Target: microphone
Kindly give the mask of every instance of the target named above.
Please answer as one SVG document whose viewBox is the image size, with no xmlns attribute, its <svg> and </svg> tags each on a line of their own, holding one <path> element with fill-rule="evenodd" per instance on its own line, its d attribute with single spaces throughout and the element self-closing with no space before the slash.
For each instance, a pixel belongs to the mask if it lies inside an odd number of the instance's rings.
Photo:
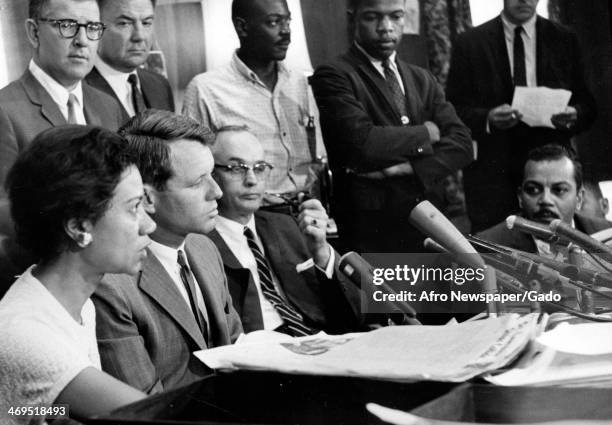
<svg viewBox="0 0 612 425">
<path fill-rule="evenodd" d="M 559 219 L 555 219 L 550 222 L 549 229 L 555 234 L 566 238 L 573 243 L 579 246 L 589 252 L 598 254 L 607 262 L 612 263 L 612 248 L 609 247 L 586 234 L 575 229 L 569 225 L 563 222 Z"/>
<path fill-rule="evenodd" d="M 524 233 L 530 234 L 539 239 L 551 243 L 560 243 L 566 245 L 570 242 L 560 237 L 552 231 L 550 229 L 547 225 L 520 217 L 521 216 L 511 215 L 506 218 L 506 226 L 510 231 L 514 228 Z"/>
<path fill-rule="evenodd" d="M 496 277 L 494 270 L 490 270 L 486 265 L 483 259 L 463 235 L 435 206 L 428 201 L 422 201 L 414 207 L 409 216 L 409 220 L 418 230 L 427 235 L 437 243 L 450 252 L 462 258 L 459 260 L 476 267 L 483 268 L 485 276 L 484 285 L 484 293 L 491 294 L 497 293 Z M 496 314 L 497 307 L 494 301 L 487 304 L 487 308 L 488 314 L 492 316 Z"/>
<path fill-rule="evenodd" d="M 372 266 L 362 257 L 354 251 L 350 251 L 342 256 L 339 263 L 339 270 L 355 285 L 361 290 L 363 283 L 372 283 L 374 278 L 374 271 Z M 389 301 L 394 305 L 404 314 L 409 318 L 408 320 L 410 324 L 420 324 L 416 318 L 417 313 L 412 306 L 405 302 L 401 301 Z M 395 290 L 386 283 L 384 281 L 379 287 L 381 291 L 390 294 L 397 294 Z"/>
</svg>

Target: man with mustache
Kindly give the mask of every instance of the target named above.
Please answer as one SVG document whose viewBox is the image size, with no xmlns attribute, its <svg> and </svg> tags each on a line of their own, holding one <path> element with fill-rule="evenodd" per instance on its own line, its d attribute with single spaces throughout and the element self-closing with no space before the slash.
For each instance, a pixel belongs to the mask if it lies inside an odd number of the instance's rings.
<svg viewBox="0 0 612 425">
<path fill-rule="evenodd" d="M 183 114 L 194 118 L 204 125 L 214 129 L 230 125 L 247 125 L 264 146 L 266 161 L 276 165 L 270 174 L 268 190 L 277 194 L 291 194 L 308 188 L 311 182 L 313 163 L 326 154 L 318 126 L 318 112 L 314 101 L 309 93 L 307 79 L 302 71 L 290 69 L 284 61 L 291 41 L 291 15 L 285 0 L 234 0 L 232 4 L 232 20 L 241 45 L 227 66 L 198 75 L 190 82 L 185 92 Z"/>
<path fill-rule="evenodd" d="M 600 218 L 583 215 L 579 212 L 582 204 L 584 195 L 582 166 L 566 149 L 559 145 L 550 144 L 531 150 L 524 166 L 522 183 L 518 190 L 518 202 L 521 209 L 520 214 L 527 219 L 547 224 L 556 219 L 560 219 L 583 233 L 591 234 L 612 226 L 612 223 Z M 515 229 L 508 229 L 505 221 L 476 235 L 488 241 L 529 252 L 536 253 L 552 258 L 559 259 L 568 253 L 565 247 L 557 246 L 538 239 Z"/>
<path fill-rule="evenodd" d="M 468 164 L 473 156 L 470 133 L 457 116 L 452 105 L 446 101 L 442 88 L 428 71 L 408 64 L 397 58 L 396 50 L 403 33 L 405 5 L 403 0 L 353 0 L 348 2 L 349 25 L 355 41 L 349 51 L 332 62 L 318 68 L 312 78 L 312 86 L 321 114 L 321 124 L 334 178 L 334 216 L 338 222 L 340 235 L 348 249 L 364 252 L 422 252 L 422 236 L 408 221 L 410 210 L 424 197 L 424 188 L 437 182 Z"/>
<path fill-rule="evenodd" d="M 122 104 L 126 119 L 147 108 L 153 108 L 174 111 L 173 95 L 167 79 L 160 74 L 141 68 L 146 61 L 151 48 L 154 29 L 155 10 L 155 0 L 99 0 L 101 19 L 107 27 L 104 35 L 99 44 L 98 53 L 99 57 L 94 68 L 85 79 L 88 83 L 114 97 Z"/>
<path fill-rule="evenodd" d="M 17 156 L 37 134 L 48 128 L 65 124 L 85 124 L 98 125 L 114 131 L 123 123 L 120 108 L 115 99 L 81 82 L 91 70 L 95 61 L 97 44 L 104 32 L 104 26 L 100 21 L 100 15 L 97 0 L 29 0 L 29 16 L 25 23 L 27 38 L 33 50 L 33 56 L 23 75 L 17 80 L 0 90 L 0 184 L 0 233 L 13 234 L 13 228 L 3 187 L 6 176 Z"/>
<path fill-rule="evenodd" d="M 550 143 L 557 143 L 570 149 L 572 137 L 588 129 L 596 116 L 596 104 L 586 85 L 578 40 L 575 34 L 564 27 L 535 14 L 538 0 L 504 0 L 504 8 L 499 16 L 458 36 L 454 43 L 447 87 L 448 98 L 454 104 L 461 119 L 468 125 L 478 146 L 476 161 L 464 170 L 464 184 L 468 213 L 474 233 L 490 227 L 516 209 L 515 189 L 520 182 L 521 170 L 529 150 Z M 514 92 L 516 86 L 531 87 L 544 86 L 555 89 L 565 89 L 573 92 L 568 107 L 550 117 L 551 127 L 531 127 L 521 121 L 521 111 L 511 108 Z M 500 196 L 494 202 L 484 202 L 492 192 Z"/>
<path fill-rule="evenodd" d="M 147 393 L 154 393 L 189 384 L 211 371 L 191 353 L 195 351 L 233 343 L 242 331 L 240 320 L 233 307 L 219 253 L 210 239 L 203 236 L 214 229 L 217 213 L 217 201 L 222 193 L 212 176 L 214 161 L 209 147 L 215 138 L 211 132 L 190 118 L 164 111 L 150 109 L 136 115 L 119 130 L 128 142 L 126 149 L 133 156 L 142 176 L 146 195 L 145 210 L 157 224 L 156 230 L 150 235 L 151 241 L 140 275 L 106 275 L 92 298 L 96 307 L 98 344 L 103 371 Z"/>
</svg>

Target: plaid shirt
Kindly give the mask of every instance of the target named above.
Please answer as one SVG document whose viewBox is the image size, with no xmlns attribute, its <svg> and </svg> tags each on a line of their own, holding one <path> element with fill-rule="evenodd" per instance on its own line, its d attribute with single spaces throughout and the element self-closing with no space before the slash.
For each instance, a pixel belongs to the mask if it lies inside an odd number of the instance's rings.
<svg viewBox="0 0 612 425">
<path fill-rule="evenodd" d="M 301 190 L 309 183 L 309 171 L 312 160 L 308 140 L 308 131 L 313 131 L 316 138 L 316 156 L 326 156 L 319 125 L 318 112 L 314 99 L 310 92 L 305 74 L 290 71 L 282 62 L 277 62 L 278 76 L 277 84 L 272 92 L 238 57 L 235 51 L 230 63 L 224 67 L 198 75 L 191 81 L 186 89 L 183 108 L 183 113 L 214 129 L 230 125 L 247 125 L 260 141 L 265 149 L 265 160 L 274 166 L 268 182 L 268 188 L 271 192 L 280 193 Z M 314 129 L 308 130 L 307 126 L 311 116 Z"/>
</svg>

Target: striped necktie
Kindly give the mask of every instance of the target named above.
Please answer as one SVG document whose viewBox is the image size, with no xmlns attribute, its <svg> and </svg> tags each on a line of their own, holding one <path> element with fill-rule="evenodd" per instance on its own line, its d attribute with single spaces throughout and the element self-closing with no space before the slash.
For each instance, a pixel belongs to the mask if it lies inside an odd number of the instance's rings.
<svg viewBox="0 0 612 425">
<path fill-rule="evenodd" d="M 276 310 L 285 323 L 292 336 L 303 336 L 310 335 L 317 332 L 304 324 L 302 315 L 291 306 L 283 300 L 274 285 L 269 265 L 267 261 L 256 242 L 253 232 L 248 227 L 244 227 L 244 232 L 248 245 L 252 252 L 256 260 L 260 284 L 262 292 L 266 298 Z"/>
</svg>

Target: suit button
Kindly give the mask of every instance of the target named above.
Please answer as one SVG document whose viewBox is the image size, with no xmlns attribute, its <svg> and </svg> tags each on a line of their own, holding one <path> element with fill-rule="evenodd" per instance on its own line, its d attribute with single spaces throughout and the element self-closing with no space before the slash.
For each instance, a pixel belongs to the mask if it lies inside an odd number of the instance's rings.
<svg viewBox="0 0 612 425">
<path fill-rule="evenodd" d="M 401 116 L 401 121 L 402 125 L 407 125 L 411 122 L 410 121 L 409 117 L 408 117 L 404 115 L 405 116 Z"/>
</svg>

